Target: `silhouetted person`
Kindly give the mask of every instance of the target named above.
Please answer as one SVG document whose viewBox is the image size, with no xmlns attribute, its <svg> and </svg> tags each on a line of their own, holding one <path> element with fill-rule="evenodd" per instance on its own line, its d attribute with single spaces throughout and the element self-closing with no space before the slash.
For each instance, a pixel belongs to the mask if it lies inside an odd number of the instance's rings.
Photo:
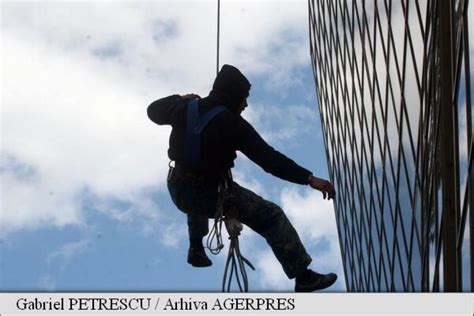
<svg viewBox="0 0 474 316">
<path fill-rule="evenodd" d="M 234 182 L 230 175 L 230 170 L 234 165 L 237 150 L 243 153 L 267 172 L 277 177 L 297 184 L 308 185 L 322 192 L 324 198 L 332 199 L 336 194 L 331 183 L 319 178 L 267 144 L 251 125 L 240 115 L 246 107 L 251 85 L 245 76 L 234 66 L 224 65 L 215 79 L 212 90 L 208 96 L 202 99 L 196 94 L 174 95 L 153 102 L 148 108 L 148 116 L 154 123 L 172 125 L 168 154 L 170 159 L 175 162 L 175 167 L 170 169 L 168 180 L 168 187 L 171 197 L 177 208 L 187 215 L 190 244 L 187 262 L 196 267 L 209 267 L 212 263 L 205 253 L 202 240 L 208 233 L 208 218 L 213 218 L 216 212 L 216 205 L 218 197 L 218 185 L 220 181 L 227 181 L 228 187 L 234 197 L 231 203 L 239 211 L 239 220 L 265 238 L 289 279 L 296 278 L 295 291 L 308 292 L 327 288 L 335 282 L 337 277 L 334 273 L 320 274 L 308 269 L 311 260 L 294 228 L 280 207 Z"/>
</svg>

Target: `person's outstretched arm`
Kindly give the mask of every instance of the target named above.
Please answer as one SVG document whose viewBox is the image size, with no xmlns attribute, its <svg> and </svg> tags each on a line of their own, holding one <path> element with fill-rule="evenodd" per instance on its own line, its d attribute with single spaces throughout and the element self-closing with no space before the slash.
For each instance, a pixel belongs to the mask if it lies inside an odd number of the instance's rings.
<svg viewBox="0 0 474 316">
<path fill-rule="evenodd" d="M 330 182 L 320 178 L 314 177 L 310 171 L 300 166 L 292 160 L 275 149 L 266 143 L 258 133 L 247 121 L 242 118 L 238 125 L 236 137 L 238 144 L 238 149 L 267 172 L 284 180 L 300 184 L 308 184 L 313 188 L 322 192 L 325 199 L 335 198 L 335 190 Z"/>
</svg>

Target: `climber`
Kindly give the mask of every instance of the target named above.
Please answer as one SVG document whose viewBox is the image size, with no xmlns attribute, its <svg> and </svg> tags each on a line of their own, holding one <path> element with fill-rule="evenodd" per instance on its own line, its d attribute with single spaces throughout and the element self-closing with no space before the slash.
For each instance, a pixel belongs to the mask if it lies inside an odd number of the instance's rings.
<svg viewBox="0 0 474 316">
<path fill-rule="evenodd" d="M 238 210 L 239 220 L 265 238 L 282 266 L 285 273 L 291 279 L 295 278 L 295 292 L 310 292 L 327 288 L 335 282 L 337 277 L 334 273 L 320 274 L 308 268 L 311 260 L 296 231 L 280 207 L 236 183 L 231 177 L 230 170 L 234 165 L 237 149 L 243 153 L 267 172 L 277 177 L 297 184 L 308 185 L 322 192 L 324 198 L 330 199 L 335 197 L 335 190 L 330 182 L 313 176 L 311 172 L 297 164 L 267 144 L 256 131 L 241 115 L 246 107 L 251 85 L 245 76 L 235 67 L 225 64 L 217 75 L 211 91 L 207 97 L 201 98 L 197 94 L 172 95 L 153 102 L 147 109 L 148 116 L 155 124 L 172 126 L 169 144 L 168 156 L 175 164 L 168 173 L 168 188 L 172 199 L 177 208 L 186 214 L 190 243 L 187 262 L 195 267 L 206 267 L 212 264 L 203 247 L 202 240 L 209 232 L 208 219 L 215 217 L 218 194 L 218 182 L 225 180 L 234 197 L 231 203 Z"/>
</svg>

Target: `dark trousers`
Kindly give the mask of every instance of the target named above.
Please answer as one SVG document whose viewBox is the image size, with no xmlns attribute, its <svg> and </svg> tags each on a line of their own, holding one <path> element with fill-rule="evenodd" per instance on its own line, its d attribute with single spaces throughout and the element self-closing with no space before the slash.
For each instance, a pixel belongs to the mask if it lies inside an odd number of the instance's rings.
<svg viewBox="0 0 474 316">
<path fill-rule="evenodd" d="M 289 278 L 293 278 L 300 272 L 306 269 L 311 262 L 311 258 L 306 251 L 296 231 L 281 208 L 273 202 L 268 201 L 251 191 L 239 185 L 233 181 L 228 190 L 232 190 L 232 198 L 230 202 L 238 211 L 240 221 L 266 239 L 276 257 L 282 266 L 284 271 Z M 195 179 L 172 173 L 168 180 L 168 188 L 172 199 L 178 209 L 187 214 L 188 228 L 190 238 L 202 238 L 209 232 L 208 223 L 208 218 L 214 218 L 215 214 L 218 194 L 217 187 L 217 180 Z"/>
</svg>

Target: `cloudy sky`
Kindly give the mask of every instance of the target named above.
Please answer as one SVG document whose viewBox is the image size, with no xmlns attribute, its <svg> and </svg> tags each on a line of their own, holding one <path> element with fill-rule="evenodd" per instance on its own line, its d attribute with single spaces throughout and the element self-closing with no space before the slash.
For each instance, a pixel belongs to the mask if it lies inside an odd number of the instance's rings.
<svg viewBox="0 0 474 316">
<path fill-rule="evenodd" d="M 146 108 L 154 100 L 172 94 L 196 93 L 205 96 L 210 90 L 216 67 L 216 1 L 156 1 L 152 2 L 18 2 L 1 2 L 2 77 L 0 174 L 1 178 L 0 263 L 0 290 L 219 291 L 226 254 L 211 257 L 215 265 L 206 269 L 194 269 L 186 263 L 187 239 L 185 216 L 176 210 L 169 197 L 165 184 L 168 163 L 167 152 L 170 128 L 153 124 L 146 116 Z M 307 1 L 245 2 L 221 1 L 221 64 L 228 63 L 239 67 L 252 83 L 249 105 L 244 115 L 270 144 L 319 176 L 328 177 L 309 54 Z M 299 233 L 313 259 L 312 268 L 321 272 L 337 272 L 340 278 L 330 291 L 344 291 L 345 287 L 332 202 L 324 201 L 320 192 L 272 177 L 239 154 L 234 171 L 236 181 L 282 206 Z M 264 240 L 249 229 L 244 227 L 241 250 L 258 269 L 250 274 L 250 291 L 293 291 L 293 283 L 289 281 Z"/>
</svg>

